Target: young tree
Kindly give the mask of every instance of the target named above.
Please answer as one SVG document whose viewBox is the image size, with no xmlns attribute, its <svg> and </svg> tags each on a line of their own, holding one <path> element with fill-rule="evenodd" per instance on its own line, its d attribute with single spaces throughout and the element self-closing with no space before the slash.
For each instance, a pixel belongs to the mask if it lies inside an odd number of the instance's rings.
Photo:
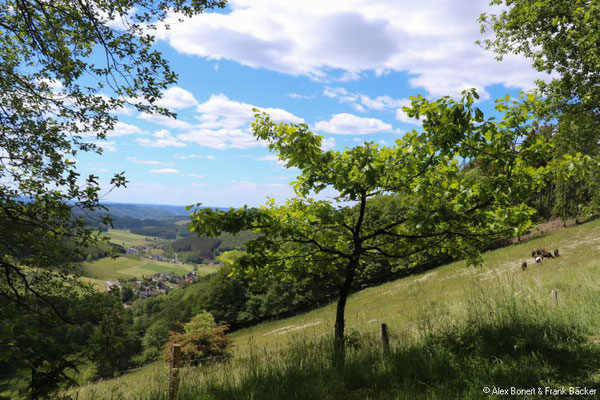
<svg viewBox="0 0 600 400">
<path fill-rule="evenodd" d="M 226 334 L 228 327 L 224 325 L 217 325 L 212 315 L 206 311 L 202 311 L 192 317 L 188 322 L 183 324 L 183 332 L 170 332 L 168 342 L 164 349 L 163 356 L 165 360 L 169 360 L 171 348 L 172 344 L 178 344 L 182 346 L 182 352 L 181 357 L 184 362 L 196 365 L 203 363 L 212 363 L 225 360 L 231 356 L 230 352 L 231 340 Z"/>
<path fill-rule="evenodd" d="M 118 300 L 109 294 L 106 294 L 107 311 L 103 312 L 89 339 L 87 350 L 89 359 L 95 363 L 96 373 L 96 377 L 101 378 L 109 378 L 114 377 L 115 373 L 124 371 L 129 368 L 131 358 L 141 350 L 141 344 L 136 333 L 129 329 L 132 326 L 131 315 L 127 313 Z"/>
<path fill-rule="evenodd" d="M 528 131 L 529 108 L 528 101 L 509 103 L 509 97 L 497 103 L 497 109 L 504 114 L 502 120 L 487 119 L 474 104 L 477 94 L 468 90 L 458 102 L 447 97 L 431 102 L 420 96 L 414 99 L 408 115 L 422 120 L 423 132 L 412 131 L 397 139 L 394 147 L 381 147 L 372 142 L 342 151 L 322 151 L 322 138 L 309 131 L 306 125 L 275 124 L 266 114 L 258 114 L 253 127 L 255 136 L 268 142 L 270 147 L 288 167 L 298 168 L 300 173 L 294 186 L 297 196 L 278 206 L 271 199 L 261 208 L 243 208 L 226 211 L 197 208 L 192 215 L 191 229 L 203 236 L 214 237 L 223 232 L 235 233 L 251 228 L 258 236 L 246 243 L 246 250 L 234 261 L 234 271 L 258 279 L 265 276 L 282 276 L 291 279 L 308 274 L 336 281 L 338 293 L 335 329 L 335 347 L 337 355 L 344 355 L 344 316 L 346 301 L 356 275 L 369 263 L 403 259 L 406 267 L 417 265 L 423 255 L 450 255 L 476 261 L 482 246 L 495 238 L 520 234 L 530 223 L 531 209 L 520 203 L 519 198 L 536 184 L 521 166 L 517 141 Z M 474 158 L 491 173 L 475 180 L 460 168 L 460 161 Z M 310 194 L 333 190 L 337 196 L 332 200 L 314 199 Z"/>
</svg>

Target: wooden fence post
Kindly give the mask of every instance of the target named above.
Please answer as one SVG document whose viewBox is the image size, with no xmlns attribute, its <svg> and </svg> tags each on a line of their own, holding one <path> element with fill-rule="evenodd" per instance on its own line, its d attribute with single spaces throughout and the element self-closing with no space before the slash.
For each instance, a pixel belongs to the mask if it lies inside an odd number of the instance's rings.
<svg viewBox="0 0 600 400">
<path fill-rule="evenodd" d="M 389 349 L 390 345 L 389 340 L 389 335 L 388 328 L 386 323 L 382 323 L 381 326 L 381 337 L 383 348 L 384 353 L 389 353 Z"/>
<path fill-rule="evenodd" d="M 556 289 L 552 289 L 551 292 L 551 297 L 552 305 L 553 307 L 557 307 L 558 303 L 558 292 Z"/>
<path fill-rule="evenodd" d="M 178 389 L 179 381 L 179 369 L 180 365 L 181 345 L 179 344 L 172 344 L 171 349 L 169 363 L 169 399 L 172 400 L 176 399 Z"/>
</svg>

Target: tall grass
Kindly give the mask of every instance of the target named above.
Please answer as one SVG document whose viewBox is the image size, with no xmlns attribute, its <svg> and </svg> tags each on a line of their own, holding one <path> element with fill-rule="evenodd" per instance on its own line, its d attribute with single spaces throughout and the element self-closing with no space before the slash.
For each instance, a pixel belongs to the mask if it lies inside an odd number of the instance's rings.
<svg viewBox="0 0 600 400">
<path fill-rule="evenodd" d="M 372 333 L 350 332 L 346 359 L 343 365 L 332 362 L 332 338 L 328 336 L 291 342 L 286 349 L 276 352 L 255 349 L 248 357 L 235 359 L 227 363 L 182 369 L 179 399 L 251 399 L 255 400 L 292 399 L 476 399 L 486 398 L 482 391 L 484 387 L 515 387 L 519 388 L 572 386 L 600 388 L 600 345 L 596 343 L 594 333 L 599 326 L 600 292 L 595 282 L 583 282 L 579 291 L 555 308 L 551 307 L 547 293 L 533 292 L 529 286 L 507 279 L 494 285 L 482 285 L 454 312 L 424 312 L 418 320 L 401 331 L 392 331 L 392 346 L 389 353 L 384 354 L 378 336 Z M 137 390 L 115 384 L 99 384 L 78 389 L 77 399 L 166 399 L 167 369 L 154 366 L 155 370 L 144 374 L 144 383 Z"/>
</svg>

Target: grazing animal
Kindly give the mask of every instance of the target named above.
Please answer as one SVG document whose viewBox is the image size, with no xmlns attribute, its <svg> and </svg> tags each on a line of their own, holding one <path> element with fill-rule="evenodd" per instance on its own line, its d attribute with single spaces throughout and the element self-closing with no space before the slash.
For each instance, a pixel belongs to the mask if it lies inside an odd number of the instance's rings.
<svg viewBox="0 0 600 400">
<path fill-rule="evenodd" d="M 541 256 L 542 252 L 542 250 L 538 249 L 536 249 L 536 255 Z"/>
<path fill-rule="evenodd" d="M 541 266 L 542 262 L 542 259 L 540 258 L 541 257 L 536 255 L 535 260 L 538 265 Z"/>
<path fill-rule="evenodd" d="M 559 250 L 557 249 L 554 250 L 554 255 L 555 257 L 559 257 Z"/>
<path fill-rule="evenodd" d="M 549 252 L 544 249 L 542 251 L 542 258 L 552 258 L 553 260 L 554 256 L 552 255 L 553 254 Z"/>
<path fill-rule="evenodd" d="M 524 272 L 527 268 L 527 263 L 528 262 L 524 261 L 521 263 L 521 267 Z"/>
<path fill-rule="evenodd" d="M 537 253 L 535 252 L 538 250 L 532 250 L 531 254 L 532 258 L 536 258 L 535 257 Z"/>
</svg>

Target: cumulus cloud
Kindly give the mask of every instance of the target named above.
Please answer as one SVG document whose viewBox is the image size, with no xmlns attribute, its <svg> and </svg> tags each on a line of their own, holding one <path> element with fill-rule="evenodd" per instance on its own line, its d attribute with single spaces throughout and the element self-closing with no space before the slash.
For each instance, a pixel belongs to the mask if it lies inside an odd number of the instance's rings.
<svg viewBox="0 0 600 400">
<path fill-rule="evenodd" d="M 197 122 L 186 127 L 177 136 L 177 140 L 187 143 L 191 143 L 205 147 L 222 150 L 231 148 L 242 149 L 264 146 L 263 142 L 257 140 L 250 131 L 250 124 L 254 119 L 254 107 L 269 114 L 273 120 L 279 122 L 300 123 L 304 120 L 283 109 L 259 107 L 251 104 L 230 99 L 224 94 L 212 95 L 207 101 L 195 107 L 198 114 L 196 118 Z"/>
<path fill-rule="evenodd" d="M 400 108 L 396 110 L 396 119 L 399 121 L 410 124 L 416 125 L 420 125 L 420 124 L 419 120 L 410 117 Z"/>
<path fill-rule="evenodd" d="M 261 111 L 268 113 L 272 119 L 279 122 L 298 123 L 303 122 L 303 119 L 295 116 L 287 111 L 279 108 L 264 108 L 255 106 L 247 103 L 235 101 L 230 99 L 224 94 L 213 95 L 204 103 L 198 105 L 197 110 L 200 114 L 198 118 L 201 128 L 212 129 L 235 129 L 247 125 L 254 120 L 254 113 L 253 108 L 257 108 Z"/>
<path fill-rule="evenodd" d="M 141 145 L 145 147 L 185 147 L 188 145 L 175 137 L 167 130 L 162 129 L 155 132 L 154 133 L 152 138 L 140 138 L 136 141 Z"/>
<path fill-rule="evenodd" d="M 172 23 L 169 30 L 161 29 L 157 36 L 168 43 L 179 52 L 215 60 L 228 59 L 250 67 L 264 68 L 292 75 L 305 75 L 315 79 L 357 80 L 367 72 L 382 74 L 392 71 L 408 73 L 412 87 L 423 89 L 433 96 L 455 95 L 465 88 L 475 87 L 481 90 L 495 84 L 524 89 L 530 88 L 539 74 L 534 72 L 529 61 L 519 56 L 508 56 L 501 63 L 494 61 L 494 55 L 475 44 L 475 40 L 482 38 L 477 21 L 479 14 L 490 10 L 487 0 L 457 1 L 424 0 L 417 2 L 409 0 L 333 0 L 325 2 L 318 0 L 292 1 L 283 2 L 276 0 L 231 0 L 228 13 L 206 12 L 187 19 L 181 24 Z M 175 22 L 180 16 L 172 15 L 169 22 Z"/>
<path fill-rule="evenodd" d="M 178 87 L 171 87 L 164 92 L 162 98 L 155 103 L 156 105 L 173 110 L 184 109 L 192 107 L 197 105 L 198 103 L 193 94 L 185 89 Z"/>
<path fill-rule="evenodd" d="M 136 134 L 141 134 L 146 132 L 139 127 L 135 125 L 129 124 L 121 121 L 117 121 L 114 127 L 111 131 L 107 133 L 107 137 L 115 137 Z"/>
<path fill-rule="evenodd" d="M 182 147 L 192 144 L 222 150 L 232 148 L 241 149 L 264 146 L 264 143 L 257 140 L 250 131 L 250 123 L 255 120 L 253 108 L 256 108 L 269 114 L 272 120 L 277 122 L 302 123 L 304 120 L 281 108 L 262 107 L 243 102 L 236 101 L 229 98 L 224 94 L 211 95 L 208 100 L 196 104 L 195 109 L 196 113 L 194 122 L 190 122 L 183 119 L 175 119 L 162 116 L 143 113 L 139 114 L 138 118 L 153 123 L 167 127 L 175 133 L 163 129 L 154 133 L 152 138 L 141 138 L 136 140 L 140 145 L 148 147 Z M 206 156 L 208 160 L 212 156 Z"/>
<path fill-rule="evenodd" d="M 362 112 L 370 110 L 382 111 L 396 109 L 396 119 L 404 123 L 419 124 L 417 120 L 407 117 L 401 107 L 409 106 L 411 103 L 410 99 L 397 99 L 387 95 L 373 97 L 360 93 L 354 93 L 348 92 L 345 88 L 337 87 L 325 87 L 323 94 L 325 96 L 336 100 L 341 103 L 348 103 L 357 111 Z"/>
<path fill-rule="evenodd" d="M 343 113 L 333 115 L 330 120 L 317 122 L 314 126 L 315 130 L 331 134 L 348 135 L 352 135 L 356 134 L 361 135 L 384 132 L 393 132 L 392 126 L 378 119 L 362 117 L 347 113 Z"/>
<path fill-rule="evenodd" d="M 196 129 L 178 135 L 177 138 L 182 141 L 195 144 L 201 146 L 221 150 L 230 149 L 228 148 L 243 149 L 264 146 L 264 143 L 260 142 L 247 131 L 240 129 Z"/>
<path fill-rule="evenodd" d="M 315 97 L 315 95 L 314 94 L 308 95 L 294 92 L 286 95 L 288 97 L 294 99 L 314 99 Z"/>
<path fill-rule="evenodd" d="M 140 113 L 138 116 L 139 119 L 155 124 L 167 127 L 173 129 L 191 129 L 195 126 L 188 122 L 181 119 L 177 119 L 169 117 L 163 115 L 159 115 L 144 113 Z"/>
</svg>

